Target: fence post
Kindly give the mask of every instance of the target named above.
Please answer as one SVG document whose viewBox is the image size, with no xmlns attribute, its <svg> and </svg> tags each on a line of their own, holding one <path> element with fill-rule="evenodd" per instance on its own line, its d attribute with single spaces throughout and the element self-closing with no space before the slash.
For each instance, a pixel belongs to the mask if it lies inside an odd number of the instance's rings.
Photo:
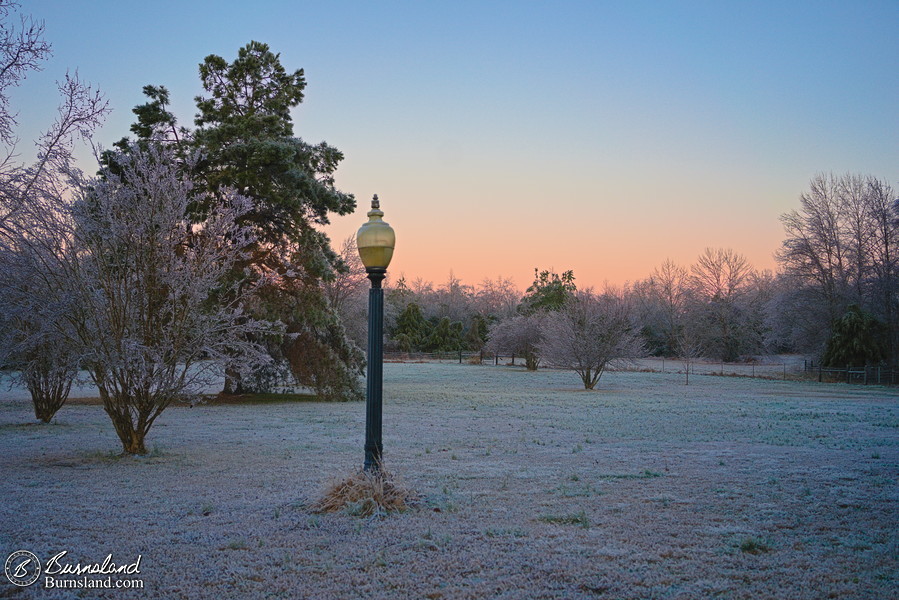
<svg viewBox="0 0 899 600">
<path fill-rule="evenodd" d="M 495 362 L 495 366 L 498 366 L 498 356 L 499 356 L 497 352 L 494 353 Z"/>
<path fill-rule="evenodd" d="M 847 363 L 846 370 L 846 376 L 847 374 L 846 380 L 847 384 L 851 382 L 850 367 Z"/>
<path fill-rule="evenodd" d="M 511 363 L 514 367 L 515 361 L 515 357 L 514 353 L 512 353 L 511 358 Z"/>
<path fill-rule="evenodd" d="M 462 364 L 462 351 L 460 348 L 459 353 L 459 364 Z"/>
<path fill-rule="evenodd" d="M 823 380 L 823 369 L 821 364 L 819 362 L 819 366 L 818 371 L 819 371 L 818 376 L 818 381 L 820 384 Z"/>
<path fill-rule="evenodd" d="M 665 359 L 663 355 L 662 360 L 662 372 L 664 375 L 665 371 Z"/>
</svg>

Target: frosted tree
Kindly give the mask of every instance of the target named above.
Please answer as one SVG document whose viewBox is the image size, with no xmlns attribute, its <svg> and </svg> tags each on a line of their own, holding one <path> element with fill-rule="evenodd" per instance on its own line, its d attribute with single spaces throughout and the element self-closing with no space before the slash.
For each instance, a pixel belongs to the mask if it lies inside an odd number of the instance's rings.
<svg viewBox="0 0 899 600">
<path fill-rule="evenodd" d="M 872 176 L 819 174 L 810 181 L 809 189 L 800 196 L 800 207 L 781 216 L 786 236 L 777 257 L 789 282 L 777 303 L 789 312 L 780 337 L 793 339 L 799 350 L 822 353 L 828 343 L 834 323 L 845 315 L 849 306 L 854 304 L 878 318 L 887 340 L 889 357 L 895 364 L 898 326 L 895 311 L 899 227 L 897 223 L 894 191 L 889 184 Z"/>
<path fill-rule="evenodd" d="M 453 323 L 466 321 L 472 313 L 472 302 L 474 295 L 474 289 L 470 286 L 465 284 L 450 271 L 448 278 L 445 284 L 434 290 L 433 301 L 436 312 L 435 316 L 440 319 L 447 318 Z"/>
<path fill-rule="evenodd" d="M 540 354 L 548 364 L 575 371 L 580 377 L 586 389 L 594 389 L 608 366 L 616 361 L 633 358 L 642 355 L 642 346 L 637 329 L 632 325 L 629 305 L 621 295 L 609 292 L 598 296 L 588 292 L 581 292 L 571 298 L 558 310 L 546 314 L 540 328 L 541 340 L 538 346 Z"/>
<path fill-rule="evenodd" d="M 678 351 L 677 335 L 686 320 L 688 308 L 692 305 L 692 293 L 688 269 L 668 259 L 653 271 L 648 279 L 635 283 L 631 290 L 630 294 L 649 351 L 653 354 L 665 356 L 675 356 Z"/>
<path fill-rule="evenodd" d="M 66 400 L 78 370 L 77 355 L 73 348 L 70 324 L 62 316 L 72 302 L 54 282 L 54 275 L 48 276 L 47 269 L 59 267 L 43 259 L 33 246 L 24 244 L 14 250 L 5 244 L 9 237 L 0 241 L 0 314 L 0 344 L 3 354 L 2 363 L 11 370 L 13 379 L 26 386 L 30 392 L 36 418 L 46 423 L 50 421 Z"/>
<path fill-rule="evenodd" d="M 70 281 L 78 287 L 70 291 L 79 299 L 72 319 L 83 358 L 126 453 L 145 454 L 144 438 L 153 423 L 172 401 L 200 392 L 229 367 L 245 372 L 268 360 L 267 351 L 252 340 L 275 330 L 271 323 L 254 320 L 245 314 L 244 305 L 255 289 L 266 281 L 265 275 L 254 278 L 253 286 L 232 277 L 235 265 L 247 260 L 247 250 L 255 240 L 249 228 L 237 222 L 251 207 L 249 199 L 227 190 L 198 223 L 186 219 L 188 203 L 204 200 L 204 193 L 195 194 L 193 183 L 182 176 L 170 151 L 157 144 L 142 148 L 137 145 L 115 158 L 116 170 L 105 168 L 98 179 L 80 184 L 71 210 L 74 222 L 73 245 L 78 255 L 67 262 Z"/>
<path fill-rule="evenodd" d="M 17 132 L 17 115 L 10 104 L 9 91 L 19 85 L 29 72 L 40 70 L 43 61 L 51 56 L 51 46 L 43 39 L 44 24 L 17 12 L 19 3 L 0 0 L 0 149 L 0 228 L 15 226 L 10 222 L 24 207 L 25 199 L 39 188 L 59 188 L 61 181 L 60 174 L 67 169 L 75 142 L 81 139 L 88 139 L 93 130 L 101 124 L 108 111 L 107 102 L 98 91 L 82 81 L 77 74 L 66 73 L 64 79 L 57 83 L 60 101 L 54 122 L 35 142 L 37 159 L 31 164 L 20 161 Z"/>
<path fill-rule="evenodd" d="M 744 256 L 729 249 L 716 249 L 706 248 L 691 268 L 691 284 L 694 301 L 690 309 L 690 319 L 694 321 L 693 325 L 702 336 L 701 342 L 706 353 L 722 360 L 734 361 L 742 354 L 758 351 L 759 347 L 753 342 L 761 338 L 750 329 L 754 319 L 750 317 L 756 309 L 747 305 L 749 284 L 754 276 L 754 269 Z"/>
<path fill-rule="evenodd" d="M 235 265 L 246 264 L 248 249 L 254 241 L 250 229 L 237 223 L 250 207 L 248 199 L 225 189 L 224 201 L 213 204 L 202 220 L 187 220 L 188 203 L 207 200 L 181 173 L 170 151 L 160 145 L 136 146 L 115 157 L 116 169 L 104 168 L 98 178 L 88 180 L 71 170 L 68 189 L 38 188 L 26 197 L 12 227 L 4 230 L 2 254 L 5 273 L 27 284 L 15 287 L 4 281 L 4 300 L 15 294 L 16 303 L 4 302 L 8 314 L 36 312 L 40 327 L 18 327 L 18 344 L 25 349 L 45 347 L 47 340 L 59 340 L 70 350 L 73 363 L 86 367 L 126 453 L 145 454 L 145 437 L 158 416 L 175 400 L 198 394 L 227 368 L 245 371 L 269 360 L 263 348 L 253 340 L 279 332 L 274 324 L 249 318 L 243 306 L 270 277 L 265 273 L 235 278 Z"/>
<path fill-rule="evenodd" d="M 367 345 L 367 319 L 369 282 L 356 246 L 355 234 L 343 240 L 337 253 L 343 264 L 335 270 L 333 276 L 323 281 L 325 295 L 330 306 L 339 316 L 348 338 L 361 348 Z"/>
<path fill-rule="evenodd" d="M 503 319 L 515 315 L 517 307 L 522 297 L 522 293 L 517 287 L 512 279 L 499 276 L 494 279 L 485 278 L 475 292 L 473 304 L 478 313 L 485 318 L 494 318 Z"/>
<path fill-rule="evenodd" d="M 536 312 L 531 314 L 515 316 L 494 324 L 489 331 L 489 339 L 485 347 L 489 351 L 497 354 L 502 353 L 510 353 L 524 357 L 527 370 L 537 370 L 540 363 L 540 354 L 538 348 L 542 339 L 541 324 L 545 316 L 545 312 Z"/>
<path fill-rule="evenodd" d="M 59 319 L 60 307 L 71 301 L 50 284 L 54 280 L 51 271 L 59 266 L 52 258 L 64 248 L 41 243 L 62 234 L 57 226 L 61 224 L 56 204 L 46 200 L 64 195 L 72 150 L 77 141 L 87 139 L 107 113 L 107 104 L 100 93 L 81 81 L 77 74 L 68 74 L 57 85 L 61 100 L 53 124 L 35 141 L 36 159 L 31 163 L 20 160 L 17 116 L 10 103 L 9 94 L 30 72 L 38 70 L 51 54 L 50 44 L 45 40 L 43 23 L 18 12 L 19 3 L 0 0 L 0 326 L 0 363 L 13 368 L 31 393 L 37 418 L 47 423 L 65 401 L 76 371 L 77 361 L 68 342 L 71 338 L 67 323 Z M 52 235 L 45 229 L 49 224 Z"/>
<path fill-rule="evenodd" d="M 685 376 L 685 385 L 689 385 L 690 373 L 698 359 L 702 357 L 704 351 L 701 336 L 696 329 L 695 323 L 687 322 L 680 327 L 676 331 L 674 347 L 677 359 L 681 362 Z"/>
</svg>

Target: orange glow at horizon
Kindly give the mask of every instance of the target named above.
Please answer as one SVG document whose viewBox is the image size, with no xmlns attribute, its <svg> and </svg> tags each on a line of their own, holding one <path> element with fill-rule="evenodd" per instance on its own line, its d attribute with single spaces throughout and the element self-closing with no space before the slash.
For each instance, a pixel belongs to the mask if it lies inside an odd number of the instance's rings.
<svg viewBox="0 0 899 600">
<path fill-rule="evenodd" d="M 409 282 L 419 278 L 439 286 L 452 275 L 467 285 L 478 286 L 484 279 L 510 278 L 521 291 L 528 287 L 533 279 L 534 269 L 573 270 L 578 288 L 619 286 L 648 278 L 656 267 L 669 259 L 688 268 L 706 247 L 731 249 L 745 256 L 756 269 L 776 271 L 774 255 L 782 239 L 782 230 L 776 218 L 766 226 L 750 226 L 738 229 L 718 229 L 706 222 L 680 224 L 659 222 L 637 227 L 606 221 L 575 220 L 553 227 L 545 226 L 552 221 L 531 223 L 530 228 L 513 219 L 501 219 L 497 222 L 474 218 L 461 221 L 401 214 L 398 208 L 387 203 L 384 218 L 396 231 L 397 245 L 388 273 L 394 281 L 402 275 Z M 352 215 L 336 218 L 326 229 L 334 247 L 339 247 L 343 240 L 354 234 L 365 218 L 361 208 Z"/>
<path fill-rule="evenodd" d="M 755 269 L 777 271 L 774 256 L 784 238 L 779 216 L 799 205 L 798 198 L 809 182 L 804 173 L 772 171 L 768 173 L 755 164 L 753 176 L 737 186 L 744 165 L 710 166 L 698 160 L 685 162 L 671 158 L 648 177 L 640 157 L 610 158 L 608 164 L 568 164 L 565 170 L 539 147 L 502 163 L 485 161 L 464 153 L 452 164 L 439 160 L 439 141 L 417 153 L 416 169 L 403 170 L 402 165 L 413 164 L 414 155 L 384 155 L 365 145 L 347 147 L 347 159 L 337 173 L 337 188 L 356 194 L 356 213 L 336 218 L 325 229 L 335 248 L 362 225 L 373 193 L 378 193 L 385 219 L 396 231 L 397 244 L 389 272 L 392 278 L 421 279 L 440 285 L 452 274 L 467 285 L 477 285 L 485 279 L 510 278 L 522 291 L 533 281 L 534 269 L 573 270 L 578 288 L 617 286 L 645 279 L 667 259 L 689 268 L 706 248 L 727 248 L 745 256 Z"/>
</svg>

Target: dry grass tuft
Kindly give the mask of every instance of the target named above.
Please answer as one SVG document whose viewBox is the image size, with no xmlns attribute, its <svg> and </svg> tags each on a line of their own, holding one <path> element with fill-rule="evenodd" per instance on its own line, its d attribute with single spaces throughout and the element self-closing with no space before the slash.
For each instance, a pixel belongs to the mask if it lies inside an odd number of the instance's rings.
<svg viewBox="0 0 899 600">
<path fill-rule="evenodd" d="M 391 473 L 382 468 L 372 472 L 361 470 L 342 480 L 337 480 L 329 485 L 323 497 L 311 506 L 312 511 L 317 513 L 338 512 L 342 511 L 353 516 L 365 517 L 405 511 L 416 503 L 417 496 Z"/>
</svg>

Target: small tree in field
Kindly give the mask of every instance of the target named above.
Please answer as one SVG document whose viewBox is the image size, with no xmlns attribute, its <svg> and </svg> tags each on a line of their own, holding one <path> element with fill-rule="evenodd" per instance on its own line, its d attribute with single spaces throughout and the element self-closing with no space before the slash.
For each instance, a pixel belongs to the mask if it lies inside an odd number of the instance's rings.
<svg viewBox="0 0 899 600">
<path fill-rule="evenodd" d="M 685 385 L 689 385 L 689 380 L 690 372 L 694 364 L 703 354 L 703 347 L 701 339 L 693 324 L 687 323 L 679 326 L 676 331 L 675 338 L 675 348 L 677 357 L 684 369 L 685 377 Z"/>
<path fill-rule="evenodd" d="M 14 378 L 26 386 L 31 395 L 36 418 L 48 424 L 65 402 L 77 373 L 78 366 L 76 355 L 71 345 L 71 329 L 64 319 L 60 318 L 60 309 L 64 302 L 58 296 L 58 289 L 48 285 L 41 273 L 42 266 L 34 261 L 25 247 L 15 252 L 3 252 L 0 261 L 0 277 L 6 283 L 0 287 L 0 305 L 3 315 L 0 333 L 0 344 L 4 349 L 2 363 L 13 370 Z"/>
<path fill-rule="evenodd" d="M 37 159 L 28 165 L 19 160 L 16 114 L 9 102 L 9 91 L 20 83 L 30 71 L 40 70 L 43 61 L 52 54 L 50 44 L 44 40 L 44 23 L 16 13 L 20 4 L 14 1 L 0 0 L 0 329 L 0 364 L 13 369 L 31 393 L 37 418 L 47 423 L 66 400 L 77 366 L 77 360 L 68 342 L 70 331 L 59 309 L 70 300 L 51 284 L 60 275 L 51 271 L 59 266 L 53 259 L 66 246 L 52 247 L 40 242 L 55 239 L 43 226 L 59 221 L 55 203 L 44 202 L 47 197 L 55 197 L 66 185 L 65 176 L 75 142 L 80 138 L 88 138 L 107 113 L 107 104 L 101 95 L 74 75 L 67 74 L 58 84 L 61 99 L 54 123 L 35 141 Z"/>
<path fill-rule="evenodd" d="M 561 309 L 547 314 L 541 326 L 542 339 L 539 345 L 540 354 L 549 364 L 573 370 L 581 377 L 585 389 L 593 389 L 611 362 L 621 359 L 632 358 L 643 353 L 638 332 L 632 325 L 627 303 L 621 298 L 610 293 L 597 296 L 590 293 L 581 293 L 567 301 Z"/>
<path fill-rule="evenodd" d="M 99 179 L 82 184 L 72 210 L 74 221 L 73 247 L 78 253 L 67 260 L 73 293 L 79 299 L 73 321 L 81 353 L 126 453 L 145 454 L 144 438 L 155 420 L 172 401 L 196 393 L 227 366 L 245 371 L 268 360 L 266 351 L 252 340 L 272 331 L 272 324 L 253 320 L 244 314 L 243 305 L 255 288 L 233 280 L 234 265 L 246 259 L 246 249 L 254 242 L 249 229 L 236 221 L 251 208 L 248 199 L 233 192 L 226 193 L 224 200 L 213 204 L 202 222 L 190 223 L 186 217 L 189 202 L 205 200 L 193 192 L 193 184 L 181 175 L 171 153 L 160 145 L 134 146 L 126 153 L 118 154 Z"/>
</svg>

